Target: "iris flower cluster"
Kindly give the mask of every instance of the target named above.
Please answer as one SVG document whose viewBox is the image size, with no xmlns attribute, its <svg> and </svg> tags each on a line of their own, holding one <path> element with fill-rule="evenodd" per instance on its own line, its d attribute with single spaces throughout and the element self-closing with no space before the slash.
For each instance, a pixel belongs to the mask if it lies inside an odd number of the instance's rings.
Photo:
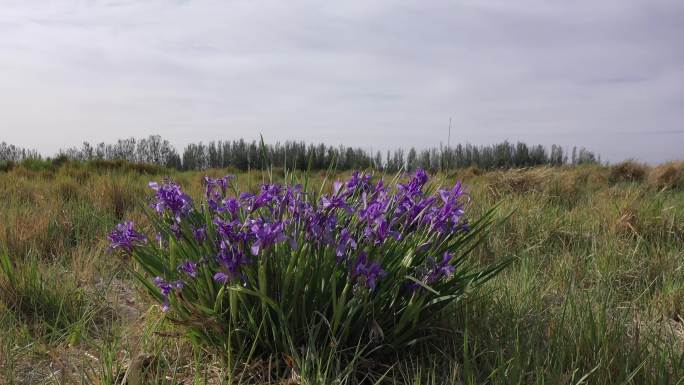
<svg viewBox="0 0 684 385">
<path fill-rule="evenodd" d="M 420 235 L 420 246 L 416 252 L 424 254 L 419 265 L 409 267 L 415 280 L 407 280 L 406 286 L 411 293 L 419 289 L 416 280 L 428 285 L 450 278 L 454 271 L 452 254 L 432 255 L 446 239 L 459 232 L 468 232 L 468 225 L 463 216 L 468 197 L 460 183 L 450 188 L 427 193 L 428 174 L 419 169 L 406 183 L 397 183 L 394 187 L 386 186 L 381 178 L 375 182 L 369 173 L 354 172 L 350 179 L 333 183 L 330 192 L 316 198 L 300 185 L 263 184 L 257 193 L 240 192 L 233 185 L 234 177 L 204 178 L 204 202 L 198 206 L 172 181 L 150 182 L 149 186 L 154 192 L 154 201 L 150 204 L 168 230 L 157 235 L 158 242 L 147 242 L 146 237 L 136 230 L 132 222 L 121 223 L 109 236 L 112 248 L 131 254 L 136 247 L 168 247 L 169 239 L 197 251 L 195 260 L 180 260 L 175 271 L 162 271 L 153 281 L 163 298 L 163 308 L 168 310 L 168 297 L 174 291 L 182 291 L 189 280 L 204 279 L 199 270 L 207 269 L 209 275 L 218 285 L 233 283 L 248 285 L 244 271 L 261 258 L 273 258 L 275 248 L 288 248 L 292 254 L 301 251 L 303 247 L 315 248 L 317 257 L 331 258 L 337 269 L 342 270 L 358 292 L 372 293 L 387 279 L 406 279 L 406 277 L 390 277 L 383 265 L 383 252 L 412 236 Z"/>
</svg>

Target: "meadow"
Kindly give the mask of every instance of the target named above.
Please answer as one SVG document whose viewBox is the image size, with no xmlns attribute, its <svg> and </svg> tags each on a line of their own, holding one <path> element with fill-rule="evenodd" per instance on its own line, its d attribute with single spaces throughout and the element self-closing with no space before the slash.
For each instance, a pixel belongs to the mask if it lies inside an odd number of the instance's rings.
<svg viewBox="0 0 684 385">
<path fill-rule="evenodd" d="M 55 164 L 25 162 L 0 172 L 0 379 L 0 384 L 263 384 L 352 384 L 356 383 L 405 384 L 684 384 L 684 165 L 679 162 L 652 168 L 629 162 L 614 166 L 586 165 L 486 171 L 472 168 L 437 174 L 436 179 L 452 184 L 461 179 L 472 199 L 467 212 L 477 215 L 499 202 L 498 217 L 513 212 L 473 251 L 475 260 L 483 264 L 510 257 L 513 261 L 503 272 L 444 311 L 440 338 L 396 354 L 395 360 L 344 362 L 328 351 L 309 351 L 294 362 L 290 356 L 257 357 L 246 354 L 227 366 L 223 358 L 190 342 L 125 268 L 131 261 L 108 251 L 107 233 L 126 218 L 145 225 L 148 220 L 143 211 L 151 193 L 147 182 L 169 176 L 196 200 L 203 195 L 202 177 L 235 173 L 244 189 L 255 191 L 269 177 L 262 171 L 237 172 L 227 169 L 182 171 L 118 162 L 66 162 Z M 314 172 L 309 183 L 316 186 L 324 183 L 326 172 Z M 273 170 L 272 179 L 283 180 L 283 170 Z M 348 171 L 331 178 L 349 178 Z"/>
</svg>

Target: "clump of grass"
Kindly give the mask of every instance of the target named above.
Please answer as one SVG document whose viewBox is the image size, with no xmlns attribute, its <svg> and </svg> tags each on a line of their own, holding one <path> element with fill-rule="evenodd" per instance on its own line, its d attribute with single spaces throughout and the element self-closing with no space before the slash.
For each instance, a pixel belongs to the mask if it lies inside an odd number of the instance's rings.
<svg viewBox="0 0 684 385">
<path fill-rule="evenodd" d="M 4 218 L 4 223 L 0 224 L 0 228 L 4 230 L 0 235 L 0 239 L 7 250 L 14 255 L 27 255 L 32 251 L 39 253 L 46 256 L 51 256 L 53 252 L 59 249 L 61 244 L 59 239 L 51 239 L 50 235 L 56 235 L 60 237 L 62 236 L 53 230 L 56 229 L 56 217 L 58 213 L 54 208 L 47 209 L 43 211 L 42 215 L 36 215 L 30 208 L 18 206 L 6 211 Z"/>
<path fill-rule="evenodd" d="M 80 194 L 83 192 L 81 188 L 78 183 L 69 179 L 65 179 L 67 180 L 62 180 L 56 183 L 57 192 L 62 201 L 66 202 L 78 200 L 80 198 Z"/>
<path fill-rule="evenodd" d="M 610 167 L 609 181 L 613 183 L 624 182 L 643 182 L 648 174 L 649 170 L 645 164 L 639 163 L 633 160 L 627 160 Z"/>
<path fill-rule="evenodd" d="M 648 179 L 649 183 L 659 189 L 673 189 L 680 190 L 684 189 L 684 161 L 672 161 L 655 167 L 650 173 Z"/>
<path fill-rule="evenodd" d="M 101 208 L 101 210 L 116 219 L 121 220 L 129 210 L 133 209 L 135 205 L 139 202 L 138 198 L 142 195 L 142 190 L 135 187 L 136 178 L 132 178 L 129 174 L 107 174 L 92 180 L 90 198 L 93 203 Z"/>
<path fill-rule="evenodd" d="M 452 178 L 466 181 L 478 176 L 485 174 L 485 171 L 476 166 L 471 166 L 466 168 L 457 170 L 449 173 L 449 178 Z"/>
<path fill-rule="evenodd" d="M 518 169 L 502 171 L 495 171 L 488 175 L 490 182 L 490 190 L 495 199 L 501 199 L 504 195 L 509 194 L 541 193 L 545 190 L 552 175 L 552 170 L 549 168 L 532 168 L 528 169 Z"/>
<path fill-rule="evenodd" d="M 511 261 L 503 257 L 481 267 L 470 260 L 470 253 L 485 238 L 495 222 L 493 208 L 477 219 L 464 216 L 468 199 L 460 183 L 448 188 L 427 187 L 428 175 L 420 169 L 408 183 L 385 187 L 382 180 L 372 184 L 370 175 L 357 173 L 347 182 L 334 182 L 331 194 L 323 194 L 323 184 L 312 191 L 301 185 L 287 186 L 265 183 L 258 194 L 241 193 L 229 178 L 206 179 L 206 203 L 198 208 L 175 183 L 151 184 L 156 193 L 155 212 L 150 215 L 158 241 L 149 241 L 129 222 L 119 225 L 110 236 L 112 247 L 132 256 L 147 277 L 133 271 L 147 289 L 200 346 L 213 347 L 229 358 L 238 352 L 251 349 L 259 355 L 286 354 L 292 356 L 302 371 L 308 357 L 300 347 L 336 356 L 349 349 L 352 362 L 367 348 L 373 350 L 402 349 L 435 336 L 436 321 L 441 310 L 460 299 L 467 289 L 481 285 L 499 273 Z M 226 195 L 231 188 L 236 195 Z"/>
<path fill-rule="evenodd" d="M 671 280 L 664 283 L 662 289 L 656 298 L 656 302 L 663 315 L 675 321 L 684 323 L 684 283 Z"/>
<path fill-rule="evenodd" d="M 73 280 L 66 271 L 61 271 L 54 265 L 44 265 L 36 258 L 25 258 L 18 264 L 5 253 L 1 253 L 0 258 L 0 302 L 24 323 L 29 326 L 36 337 L 44 339 L 50 342 L 65 341 L 76 344 L 86 338 L 94 325 L 95 319 L 102 314 L 104 307 L 98 300 L 90 295 Z"/>
<path fill-rule="evenodd" d="M 84 185 L 93 175 L 92 171 L 87 168 L 86 165 L 79 163 L 70 163 L 60 168 L 63 175 L 73 180 L 80 185 Z"/>
</svg>

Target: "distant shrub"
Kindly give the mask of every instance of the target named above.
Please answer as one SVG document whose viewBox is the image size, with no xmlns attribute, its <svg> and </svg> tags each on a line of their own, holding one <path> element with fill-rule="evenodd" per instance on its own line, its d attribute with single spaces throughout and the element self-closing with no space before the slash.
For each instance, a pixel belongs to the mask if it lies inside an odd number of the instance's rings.
<svg viewBox="0 0 684 385">
<path fill-rule="evenodd" d="M 587 184 L 588 174 L 584 173 L 579 173 L 573 170 L 563 173 L 554 174 L 547 184 L 545 190 L 548 200 L 553 203 L 568 209 L 575 207 L 584 197 L 587 189 Z"/>
<path fill-rule="evenodd" d="M 166 171 L 164 167 L 152 164 L 142 163 L 128 163 L 126 166 L 126 170 L 135 172 L 141 174 L 160 174 Z"/>
<path fill-rule="evenodd" d="M 61 154 L 50 160 L 53 166 L 57 168 L 61 167 L 66 164 L 67 164 L 71 161 L 70 160 L 68 156 L 64 154 Z"/>
<path fill-rule="evenodd" d="M 27 170 L 36 172 L 43 171 L 53 171 L 55 167 L 54 166 L 51 161 L 46 160 L 37 158 L 26 158 L 21 162 L 21 166 Z"/>
<path fill-rule="evenodd" d="M 143 174 L 161 174 L 166 170 L 164 167 L 153 164 L 143 163 L 133 163 L 123 160 L 110 160 L 94 159 L 86 162 L 86 167 L 97 172 L 110 171 L 116 170 L 121 171 L 128 171 Z"/>
<path fill-rule="evenodd" d="M 502 171 L 492 172 L 491 175 L 490 189 L 495 197 L 499 198 L 506 193 L 514 193 L 519 194 L 535 192 L 542 192 L 546 189 L 551 178 L 552 172 L 551 168 L 538 168 L 522 169 Z"/>
<path fill-rule="evenodd" d="M 453 172 L 453 176 L 458 178 L 461 179 L 470 179 L 477 176 L 483 175 L 485 172 L 481 169 L 476 166 L 471 166 L 466 168 L 457 170 Z"/>
<path fill-rule="evenodd" d="M 13 161 L 1 160 L 0 161 L 0 172 L 5 172 L 9 171 L 14 168 L 15 164 Z"/>
<path fill-rule="evenodd" d="M 659 189 L 684 189 L 684 161 L 673 161 L 658 166 L 651 170 L 648 179 L 649 184 Z"/>
<path fill-rule="evenodd" d="M 643 182 L 648 172 L 648 167 L 645 165 L 632 160 L 627 160 L 610 167 L 609 181 L 612 183 L 625 182 Z"/>
<path fill-rule="evenodd" d="M 200 345 L 211 346 L 228 355 L 252 348 L 259 354 L 287 353 L 297 359 L 303 352 L 301 346 L 331 347 L 352 353 L 361 347 L 402 349 L 426 338 L 435 338 L 441 310 L 461 299 L 466 289 L 484 283 L 500 272 L 511 260 L 505 259 L 481 267 L 469 259 L 470 252 L 485 238 L 495 222 L 495 209 L 488 210 L 485 215 L 471 220 L 465 215 L 469 198 L 460 183 L 450 188 L 427 187 L 428 176 L 421 170 L 407 183 L 385 186 L 383 180 L 373 183 L 370 175 L 356 172 L 347 182 L 334 182 L 331 193 L 319 196 L 318 187 L 309 191 L 302 185 L 286 186 L 265 183 L 257 194 L 240 192 L 230 177 L 214 179 L 205 178 L 205 202 L 198 207 L 174 182 L 150 183 L 157 195 L 148 216 L 157 236 L 150 238 L 137 230 L 132 222 L 121 223 L 110 235 L 111 248 L 133 258 L 139 268 L 130 269 L 173 320 L 186 329 L 189 337 Z"/>
</svg>

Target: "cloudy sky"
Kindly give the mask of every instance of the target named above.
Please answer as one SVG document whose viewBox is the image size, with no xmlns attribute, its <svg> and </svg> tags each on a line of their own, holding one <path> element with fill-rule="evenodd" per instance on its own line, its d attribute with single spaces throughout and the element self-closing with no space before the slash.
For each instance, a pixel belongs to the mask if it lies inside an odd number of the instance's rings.
<svg viewBox="0 0 684 385">
<path fill-rule="evenodd" d="M 613 161 L 631 157 L 654 163 L 684 156 L 684 0 L 483 0 L 341 1 L 63 0 L 0 0 L 0 140 L 53 154 L 60 147 L 159 133 L 180 148 L 189 142 L 264 136 L 267 141 L 294 139 L 383 149 L 389 147 L 431 147 L 447 141 L 449 118 L 453 120 L 452 142 L 491 143 L 504 140 L 586 147 Z"/>
</svg>

